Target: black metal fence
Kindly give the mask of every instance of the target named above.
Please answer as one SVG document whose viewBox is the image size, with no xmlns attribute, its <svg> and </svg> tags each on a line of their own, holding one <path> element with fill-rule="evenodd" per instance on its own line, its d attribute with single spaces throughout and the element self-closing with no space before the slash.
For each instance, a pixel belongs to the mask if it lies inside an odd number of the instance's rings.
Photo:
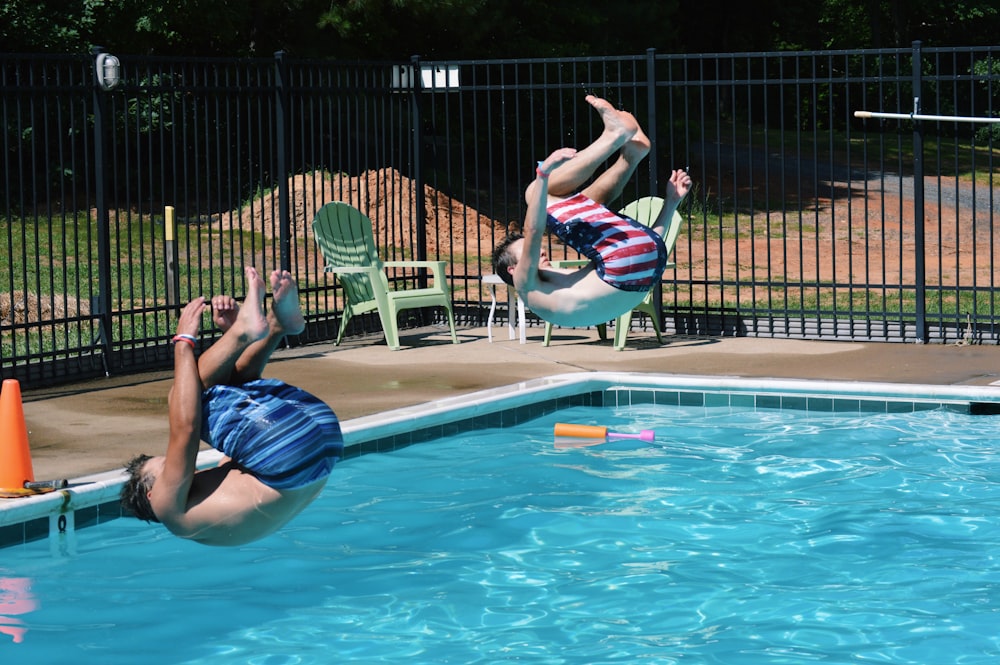
<svg viewBox="0 0 1000 665">
<path fill-rule="evenodd" d="M 536 162 L 558 146 L 588 144 L 601 130 L 600 120 L 582 100 L 591 91 L 636 114 L 655 146 L 623 199 L 661 192 L 672 167 L 688 167 L 697 187 L 683 207 L 685 223 L 661 291 L 666 332 L 950 343 L 996 343 L 1000 337 L 1000 306 L 994 293 L 998 260 L 996 176 L 1000 129 L 1000 49 L 928 49 L 916 44 L 910 49 L 859 51 L 690 55 L 643 54 L 625 57 L 400 63 L 301 61 L 277 53 L 273 59 L 193 61 L 95 53 L 88 56 L 0 55 L 3 131 L 0 162 L 0 310 L 2 375 L 38 384 L 166 366 L 175 310 L 194 295 L 244 292 L 242 265 L 287 268 L 298 277 L 309 327 L 297 342 L 332 339 L 343 301 L 335 280 L 325 274 L 308 225 L 326 200 L 347 200 L 371 216 L 384 257 L 445 259 L 460 324 L 485 323 L 479 277 L 488 271 L 491 248 L 524 214 L 523 190 Z M 378 329 L 377 317 L 358 317 L 353 334 Z"/>
</svg>

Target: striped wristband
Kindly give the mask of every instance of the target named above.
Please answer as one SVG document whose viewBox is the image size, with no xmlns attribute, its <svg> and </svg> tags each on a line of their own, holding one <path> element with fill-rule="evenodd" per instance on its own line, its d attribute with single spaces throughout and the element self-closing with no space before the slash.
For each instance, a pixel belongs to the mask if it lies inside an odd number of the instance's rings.
<svg viewBox="0 0 1000 665">
<path fill-rule="evenodd" d="M 195 348 L 197 340 L 195 336 L 187 334 L 182 334 L 178 333 L 172 338 L 172 342 L 176 343 L 179 342 L 184 342 L 190 344 L 191 348 Z"/>
</svg>

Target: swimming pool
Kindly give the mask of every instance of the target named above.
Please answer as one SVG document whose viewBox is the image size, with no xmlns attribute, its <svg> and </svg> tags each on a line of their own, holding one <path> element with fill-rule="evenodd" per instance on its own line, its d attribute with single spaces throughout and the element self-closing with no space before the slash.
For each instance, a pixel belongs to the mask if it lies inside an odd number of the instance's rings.
<svg viewBox="0 0 1000 665">
<path fill-rule="evenodd" d="M 0 569 L 0 628 L 20 628 L 20 644 L 1 643 L 4 653 L 41 662 L 154 663 L 502 662 L 567 663 L 651 662 L 750 663 L 832 662 L 995 663 L 1000 651 L 995 623 L 999 611 L 1000 465 L 995 454 L 996 417 L 965 412 L 994 412 L 990 391 L 802 383 L 631 381 L 615 376 L 574 391 L 556 381 L 477 396 L 455 412 L 476 427 L 380 455 L 358 456 L 340 465 L 320 500 L 281 533 L 251 546 L 226 551 L 186 543 L 135 520 L 119 520 L 77 533 L 72 555 L 56 557 L 43 541 L 4 550 Z M 622 430 L 656 429 L 657 442 L 620 441 L 584 448 L 557 447 L 551 428 L 556 421 L 604 424 Z M 423 427 L 406 414 L 346 427 L 347 431 L 378 430 L 375 449 Z M 434 426 L 451 429 L 444 404 Z M 504 418 L 520 420 L 516 428 L 502 427 Z"/>
</svg>

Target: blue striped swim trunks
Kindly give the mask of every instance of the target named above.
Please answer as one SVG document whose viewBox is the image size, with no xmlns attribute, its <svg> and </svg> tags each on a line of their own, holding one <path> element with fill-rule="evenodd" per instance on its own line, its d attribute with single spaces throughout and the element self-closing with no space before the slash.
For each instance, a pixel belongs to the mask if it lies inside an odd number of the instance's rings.
<svg viewBox="0 0 1000 665">
<path fill-rule="evenodd" d="M 232 459 L 268 486 L 277 489 L 295 489 L 326 477 L 343 454 L 343 440 L 337 415 L 323 402 L 305 391 L 275 379 L 258 379 L 239 386 L 217 385 L 205 390 L 202 396 L 203 415 L 201 436 L 202 440 Z"/>
<path fill-rule="evenodd" d="M 568 245 L 594 262 L 597 274 L 608 284 L 623 291 L 646 292 L 660 280 L 667 261 L 667 251 L 662 239 L 656 232 L 627 217 L 620 216 L 581 193 L 548 206 L 547 228 Z"/>
</svg>

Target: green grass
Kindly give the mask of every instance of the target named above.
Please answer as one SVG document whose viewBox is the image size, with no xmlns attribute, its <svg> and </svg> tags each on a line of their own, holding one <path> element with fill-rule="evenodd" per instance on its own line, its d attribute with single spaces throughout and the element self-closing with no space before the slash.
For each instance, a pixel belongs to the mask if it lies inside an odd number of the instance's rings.
<svg viewBox="0 0 1000 665">
<path fill-rule="evenodd" d="M 207 226 L 178 224 L 174 242 L 180 254 L 176 269 L 177 303 L 168 303 L 166 244 L 162 218 L 133 218 L 131 224 L 122 224 L 113 218 L 110 225 L 112 273 L 109 280 L 113 312 L 135 312 L 113 318 L 112 340 L 156 339 L 171 335 L 175 321 L 168 310 L 196 295 L 218 293 L 243 293 L 243 263 L 252 264 L 255 254 L 265 253 L 267 245 L 260 234 L 237 230 L 220 230 Z M 0 274 L 12 276 L 3 286 L 18 293 L 15 303 L 23 303 L 25 292 L 40 302 L 39 307 L 30 307 L 27 330 L 5 326 L 0 334 L 0 350 L 4 357 L 45 354 L 61 347 L 90 348 L 96 333 L 96 322 L 90 313 L 90 296 L 99 294 L 97 222 L 83 212 L 20 224 L 0 219 L 0 238 L 9 239 L 8 247 L 0 255 Z M 49 312 L 50 302 L 56 306 Z"/>
</svg>

